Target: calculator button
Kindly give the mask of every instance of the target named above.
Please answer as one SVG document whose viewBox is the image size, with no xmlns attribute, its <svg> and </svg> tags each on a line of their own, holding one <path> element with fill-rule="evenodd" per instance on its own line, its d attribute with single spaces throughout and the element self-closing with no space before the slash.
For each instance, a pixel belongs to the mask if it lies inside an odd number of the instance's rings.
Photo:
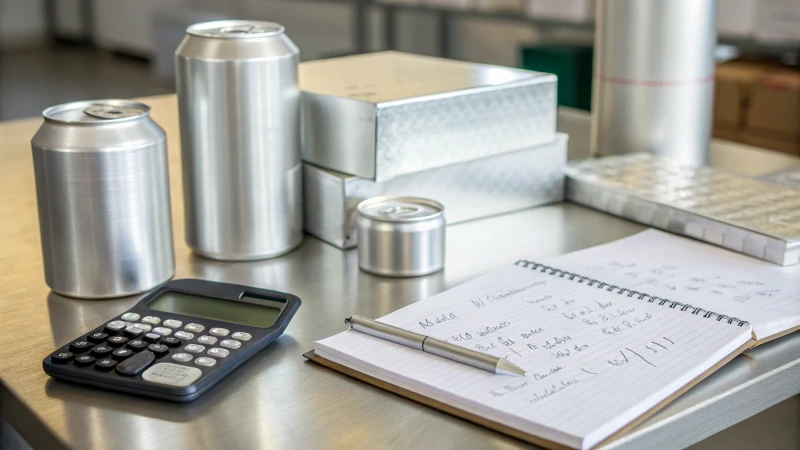
<svg viewBox="0 0 800 450">
<path fill-rule="evenodd" d="M 120 348 L 115 350 L 114 350 L 111 355 L 112 358 L 118 361 L 121 361 L 133 355 L 135 353 L 130 349 Z"/>
<path fill-rule="evenodd" d="M 111 334 L 115 334 L 120 331 L 124 329 L 126 327 L 126 323 L 124 321 L 118 320 L 117 320 L 107 323 L 104 328 L 107 333 Z"/>
<path fill-rule="evenodd" d="M 195 364 L 208 367 L 212 367 L 212 366 L 216 365 L 216 360 L 212 358 L 204 357 L 199 357 L 195 360 Z"/>
<path fill-rule="evenodd" d="M 211 348 L 207 353 L 208 355 L 220 358 L 224 358 L 228 356 L 229 354 L 229 350 L 222 348 Z"/>
<path fill-rule="evenodd" d="M 98 361 L 94 366 L 96 370 L 105 372 L 110 371 L 117 365 L 117 361 L 110 359 L 105 358 Z"/>
<path fill-rule="evenodd" d="M 228 335 L 231 332 L 227 329 L 221 328 L 213 328 L 208 331 L 211 335 L 223 337 Z"/>
<path fill-rule="evenodd" d="M 153 316 L 146 316 L 141 319 L 141 322 L 144 324 L 157 325 L 161 323 L 161 319 L 159 317 Z"/>
<path fill-rule="evenodd" d="M 208 345 L 214 345 L 218 340 L 218 338 L 211 336 L 206 335 L 198 337 L 197 342 L 201 344 Z"/>
<path fill-rule="evenodd" d="M 96 332 L 87 336 L 87 340 L 94 343 L 101 343 L 105 341 L 108 337 L 108 334 L 101 332 Z"/>
<path fill-rule="evenodd" d="M 124 314 L 119 318 L 123 321 L 132 322 L 138 321 L 140 317 L 140 315 L 135 313 L 129 312 Z"/>
<path fill-rule="evenodd" d="M 152 331 L 162 336 L 167 336 L 171 334 L 172 334 L 172 329 L 164 327 L 154 327 Z"/>
<path fill-rule="evenodd" d="M 172 360 L 179 362 L 188 362 L 192 360 L 193 359 L 193 355 L 186 353 L 177 353 L 172 355 Z"/>
<path fill-rule="evenodd" d="M 143 323 L 135 323 L 130 326 L 136 328 L 143 330 L 144 332 L 148 332 L 152 330 L 153 327 L 149 324 Z"/>
<path fill-rule="evenodd" d="M 182 331 L 178 331 L 174 333 L 174 336 L 183 340 L 190 340 L 194 338 L 194 334 L 188 332 Z"/>
<path fill-rule="evenodd" d="M 132 326 L 127 328 L 126 328 L 124 332 L 124 335 L 131 338 L 135 338 L 143 334 L 146 331 L 139 328 Z"/>
<path fill-rule="evenodd" d="M 113 350 L 114 349 L 109 346 L 101 345 L 98 345 L 91 350 L 91 355 L 99 358 L 103 358 L 109 355 Z"/>
<path fill-rule="evenodd" d="M 74 342 L 69 345 L 69 350 L 73 353 L 79 354 L 87 351 L 95 345 L 87 341 L 79 340 Z"/>
<path fill-rule="evenodd" d="M 108 339 L 108 340 L 107 344 L 113 347 L 121 347 L 127 343 L 129 339 L 125 337 L 121 336 L 113 336 Z"/>
<path fill-rule="evenodd" d="M 235 340 L 227 339 L 222 341 L 221 341 L 219 345 L 226 348 L 233 349 L 237 349 L 241 347 L 241 342 Z"/>
<path fill-rule="evenodd" d="M 147 333 L 143 336 L 143 340 L 144 340 L 151 343 L 157 343 L 159 342 L 161 337 L 159 334 L 153 333 Z"/>
<path fill-rule="evenodd" d="M 164 337 L 161 339 L 161 343 L 166 345 L 169 347 L 176 347 L 181 346 L 182 342 L 179 338 L 173 337 Z"/>
<path fill-rule="evenodd" d="M 143 373 L 142 378 L 147 382 L 175 387 L 185 387 L 191 385 L 202 376 L 202 371 L 198 368 L 169 363 L 158 363 L 149 368 Z"/>
<path fill-rule="evenodd" d="M 176 320 L 172 319 L 168 319 L 163 322 L 163 326 L 171 328 L 177 328 L 181 327 L 182 323 L 183 322 Z"/>
<path fill-rule="evenodd" d="M 148 343 L 142 340 L 132 340 L 128 342 L 127 347 L 135 351 L 138 351 L 143 349 L 147 347 Z"/>
<path fill-rule="evenodd" d="M 184 347 L 184 351 L 186 352 L 195 353 L 201 353 L 205 350 L 205 346 L 201 345 L 193 344 L 189 344 Z"/>
<path fill-rule="evenodd" d="M 156 356 L 157 357 L 161 357 L 167 354 L 169 350 L 169 349 L 166 345 L 156 344 L 152 344 L 148 346 L 148 350 L 152 351 Z"/>
<path fill-rule="evenodd" d="M 55 352 L 51 357 L 51 361 L 56 364 L 65 364 L 74 358 L 73 353 L 67 352 Z"/>
<path fill-rule="evenodd" d="M 150 351 L 146 350 L 130 357 L 116 366 L 117 372 L 123 375 L 133 376 L 138 374 L 145 370 L 155 359 L 155 354 Z"/>
<path fill-rule="evenodd" d="M 86 367 L 91 365 L 95 362 L 96 358 L 88 355 L 83 355 L 76 358 L 75 359 L 75 364 L 80 367 Z"/>
<path fill-rule="evenodd" d="M 234 332 L 231 336 L 231 338 L 236 339 L 242 341 L 248 341 L 252 339 L 252 335 L 246 332 Z"/>
<path fill-rule="evenodd" d="M 199 333 L 205 331 L 205 327 L 202 325 L 194 323 L 188 323 L 184 328 L 186 331 L 195 333 Z"/>
</svg>

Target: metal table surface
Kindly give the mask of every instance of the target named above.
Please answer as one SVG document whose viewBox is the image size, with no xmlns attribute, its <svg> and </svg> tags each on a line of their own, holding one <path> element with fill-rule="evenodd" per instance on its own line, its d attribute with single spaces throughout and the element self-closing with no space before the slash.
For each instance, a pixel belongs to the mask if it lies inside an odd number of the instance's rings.
<svg viewBox="0 0 800 450">
<path fill-rule="evenodd" d="M 353 313 L 377 317 L 468 280 L 491 269 L 522 258 L 541 259 L 617 239 L 642 230 L 642 226 L 572 204 L 558 204 L 448 227 L 446 269 L 441 273 L 417 279 L 385 279 L 358 271 L 355 251 L 342 251 L 308 236 L 300 249 L 279 259 L 246 263 L 215 262 L 191 255 L 183 240 L 183 217 L 176 98 L 172 96 L 145 99 L 153 108 L 153 117 L 168 131 L 173 214 L 178 277 L 199 277 L 261 286 L 296 293 L 304 302 L 284 336 L 194 403 L 176 404 L 91 389 L 49 379 L 41 369 L 41 360 L 52 350 L 134 304 L 140 297 L 101 301 L 69 299 L 50 293 L 43 278 L 29 141 L 40 122 L 40 118 L 0 124 L 0 282 L 3 288 L 0 298 L 0 414 L 35 448 L 105 449 L 123 445 L 128 449 L 269 448 L 500 448 L 526 447 L 522 442 L 447 415 L 305 361 L 301 354 L 312 348 L 314 341 L 344 329 L 343 318 Z M 689 445 L 800 392 L 800 334 L 796 333 L 755 349 L 738 358 L 610 447 L 674 448 Z M 715 143 L 712 164 L 751 175 L 798 166 L 800 160 L 742 146 Z M 573 134 L 572 157 L 585 156 L 586 114 L 564 110 L 560 126 Z"/>
</svg>

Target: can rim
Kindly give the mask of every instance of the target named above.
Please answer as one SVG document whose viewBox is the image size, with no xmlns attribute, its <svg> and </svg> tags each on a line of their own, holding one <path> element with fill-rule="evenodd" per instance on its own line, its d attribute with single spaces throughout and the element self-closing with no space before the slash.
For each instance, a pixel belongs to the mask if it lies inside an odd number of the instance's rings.
<svg viewBox="0 0 800 450">
<path fill-rule="evenodd" d="M 285 27 L 279 23 L 266 21 L 250 20 L 218 20 L 216 21 L 202 22 L 191 25 L 186 29 L 186 33 L 194 36 L 218 39 L 251 39 L 269 37 L 279 35 L 285 33 Z M 243 33 L 213 33 L 209 30 L 216 30 L 224 28 L 235 28 L 246 26 L 256 26 L 270 30 L 257 33 L 241 32 Z"/>
<path fill-rule="evenodd" d="M 443 215 L 445 208 L 441 203 L 430 199 L 420 197 L 406 196 L 379 196 L 364 200 L 358 203 L 357 208 L 359 215 L 374 220 L 383 222 L 400 223 L 408 223 L 426 221 L 434 219 Z M 376 203 L 386 202 L 384 201 L 399 201 L 422 204 L 432 207 L 439 211 L 427 216 L 402 219 L 393 219 L 381 216 L 376 216 L 365 211 L 366 208 Z"/>
<path fill-rule="evenodd" d="M 49 107 L 42 112 L 42 116 L 47 120 L 60 123 L 71 124 L 83 124 L 92 125 L 99 124 L 116 123 L 139 120 L 144 117 L 149 116 L 151 109 L 147 104 L 131 100 L 111 99 L 101 99 L 97 100 L 87 100 L 65 103 Z M 135 116 L 93 121 L 67 120 L 56 117 L 57 114 L 77 109 L 83 110 L 94 105 L 108 105 L 124 107 L 135 107 L 143 110 L 142 114 Z"/>
</svg>

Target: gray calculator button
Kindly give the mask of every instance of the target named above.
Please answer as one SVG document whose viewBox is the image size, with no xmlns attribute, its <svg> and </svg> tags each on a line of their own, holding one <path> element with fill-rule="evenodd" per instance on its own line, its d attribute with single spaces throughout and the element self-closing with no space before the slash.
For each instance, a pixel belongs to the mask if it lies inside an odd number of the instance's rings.
<svg viewBox="0 0 800 450">
<path fill-rule="evenodd" d="M 202 325 L 194 323 L 188 323 L 184 328 L 186 331 L 195 333 L 199 333 L 205 330 L 205 327 Z"/>
<path fill-rule="evenodd" d="M 190 385 L 197 381 L 202 375 L 202 371 L 197 368 L 169 363 L 158 363 L 149 368 L 143 373 L 142 378 L 146 381 L 152 383 L 166 385 L 176 387 L 185 387 Z"/>
<path fill-rule="evenodd" d="M 212 348 L 208 350 L 207 354 L 214 357 L 223 358 L 227 357 L 230 353 L 229 350 L 222 348 Z"/>
<path fill-rule="evenodd" d="M 212 358 L 204 357 L 199 357 L 195 360 L 195 364 L 203 366 L 210 367 L 214 366 L 216 364 L 216 360 Z"/>
<path fill-rule="evenodd" d="M 177 353 L 172 355 L 171 359 L 177 362 L 188 362 L 192 360 L 193 359 L 193 355 L 186 353 Z"/>
<path fill-rule="evenodd" d="M 208 331 L 211 335 L 223 337 L 228 335 L 231 332 L 227 329 L 221 328 L 212 328 Z"/>
<path fill-rule="evenodd" d="M 140 329 L 144 331 L 144 332 L 148 332 L 152 330 L 152 326 L 148 324 L 144 323 L 135 323 L 131 325 L 132 327 Z"/>
<path fill-rule="evenodd" d="M 253 338 L 252 337 L 250 333 L 244 332 L 234 332 L 231 336 L 231 338 L 238 340 L 244 341 L 248 341 Z"/>
<path fill-rule="evenodd" d="M 197 342 L 201 344 L 208 345 L 215 345 L 218 340 L 218 338 L 211 336 L 205 335 L 197 338 Z"/>
<path fill-rule="evenodd" d="M 196 344 L 188 344 L 182 349 L 186 352 L 195 353 L 201 353 L 205 350 L 205 346 Z"/>
<path fill-rule="evenodd" d="M 144 333 L 146 331 L 142 329 L 135 326 L 137 324 L 134 324 L 126 328 L 124 334 L 129 337 L 136 337 Z"/>
<path fill-rule="evenodd" d="M 129 312 L 124 314 L 119 318 L 123 321 L 133 322 L 137 321 L 140 317 L 140 315 L 135 313 Z"/>
<path fill-rule="evenodd" d="M 159 317 L 153 316 L 146 316 L 141 319 L 141 322 L 145 324 L 156 325 L 160 324 L 161 320 Z"/>
<path fill-rule="evenodd" d="M 184 340 L 190 340 L 194 338 L 194 334 L 188 332 L 182 331 L 176 331 L 173 336 Z"/>
<path fill-rule="evenodd" d="M 110 322 L 105 326 L 108 328 L 112 330 L 117 331 L 124 329 L 126 326 L 125 322 L 120 320 L 117 320 Z"/>
<path fill-rule="evenodd" d="M 173 328 L 177 328 L 181 327 L 182 323 L 183 322 L 176 320 L 172 319 L 168 319 L 163 322 L 163 326 L 166 327 Z"/>
<path fill-rule="evenodd" d="M 241 347 L 241 342 L 235 340 L 227 339 L 226 340 L 222 340 L 219 345 L 226 348 L 233 349 L 237 349 Z"/>
<path fill-rule="evenodd" d="M 162 336 L 167 336 L 171 334 L 172 334 L 172 329 L 164 327 L 156 327 L 152 329 L 153 332 L 158 334 Z"/>
</svg>

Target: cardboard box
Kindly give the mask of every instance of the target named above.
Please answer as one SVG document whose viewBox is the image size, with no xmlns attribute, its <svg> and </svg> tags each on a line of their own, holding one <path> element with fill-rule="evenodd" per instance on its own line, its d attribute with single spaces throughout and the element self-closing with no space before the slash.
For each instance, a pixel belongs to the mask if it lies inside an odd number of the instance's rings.
<svg viewBox="0 0 800 450">
<path fill-rule="evenodd" d="M 752 88 L 750 97 L 747 124 L 748 129 L 756 129 L 786 135 L 788 140 L 800 136 L 800 70 L 788 69 L 778 69 L 765 74 Z"/>
<path fill-rule="evenodd" d="M 590 22 L 594 20 L 596 7 L 596 0 L 528 0 L 526 7 L 526 14 L 531 17 L 548 20 L 579 22 Z"/>
<path fill-rule="evenodd" d="M 721 35 L 727 36 L 744 37 L 751 36 L 755 30 L 758 3 L 757 0 L 719 0 L 718 23 L 718 30 Z"/>
<path fill-rule="evenodd" d="M 747 107 L 751 90 L 758 80 L 766 74 L 773 66 L 760 63 L 736 60 L 719 65 L 716 69 L 715 103 L 714 108 L 714 125 L 728 127 L 745 127 L 747 120 Z"/>
<path fill-rule="evenodd" d="M 800 135 L 788 135 L 777 133 L 772 133 L 750 129 L 741 133 L 738 141 L 750 145 L 780 152 L 796 156 L 800 156 Z"/>
<path fill-rule="evenodd" d="M 785 44 L 800 43 L 800 1 L 796 0 L 759 0 L 754 34 L 757 41 Z"/>
</svg>

